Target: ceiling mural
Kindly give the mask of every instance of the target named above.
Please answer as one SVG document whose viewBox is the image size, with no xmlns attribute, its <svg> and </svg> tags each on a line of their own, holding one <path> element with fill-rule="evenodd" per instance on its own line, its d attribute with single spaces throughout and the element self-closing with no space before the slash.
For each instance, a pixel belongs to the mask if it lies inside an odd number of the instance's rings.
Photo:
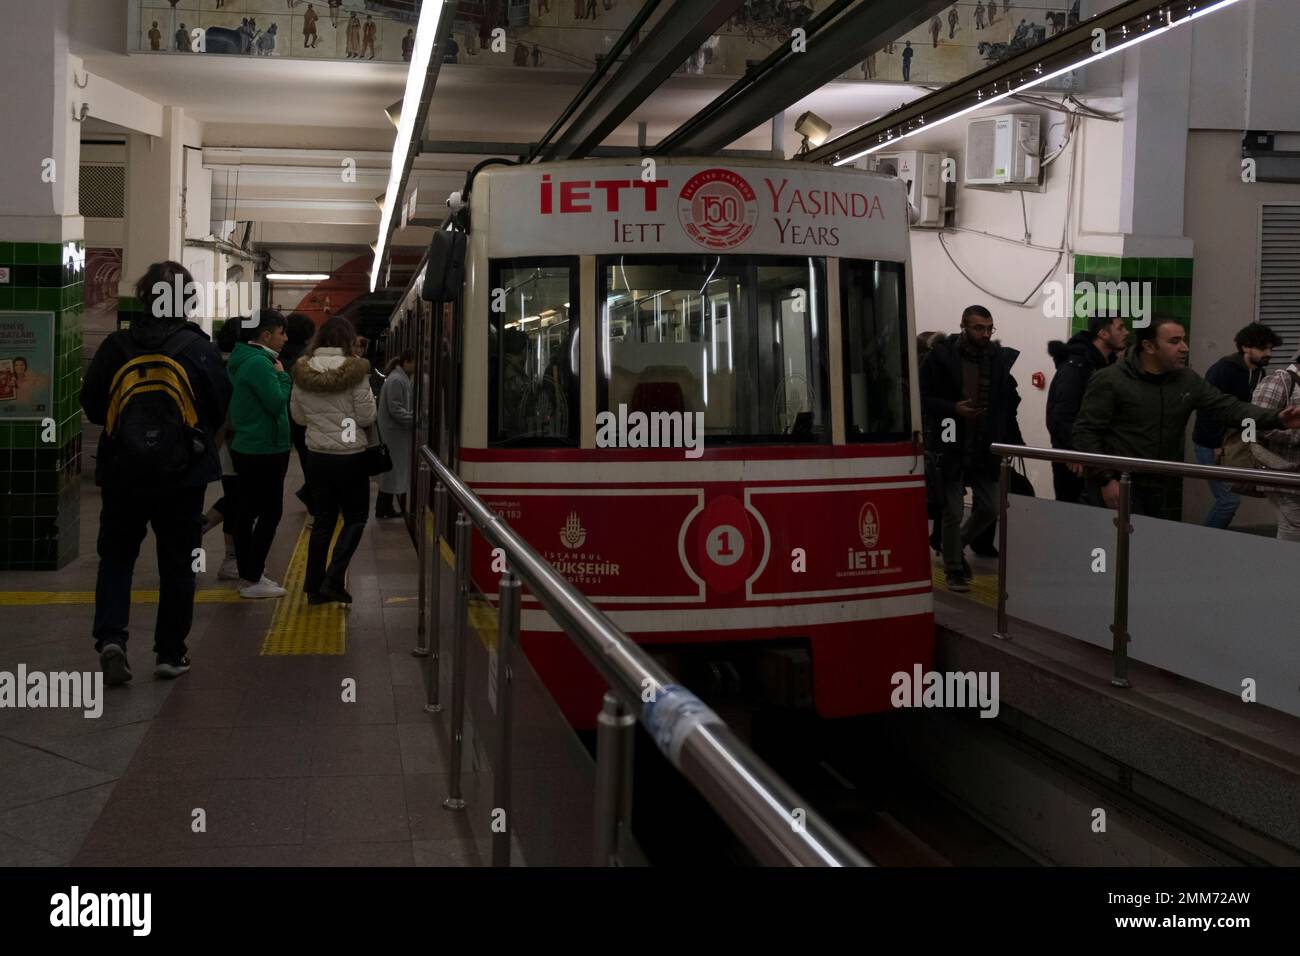
<svg viewBox="0 0 1300 956">
<path fill-rule="evenodd" d="M 409 0 L 132 0 L 131 51 L 179 55 L 224 55 L 402 62 L 410 59 L 419 3 Z M 589 71 L 611 47 L 640 6 L 635 0 L 457 0 L 452 31 L 444 49 L 444 62 L 468 65 Z M 990 63 L 1015 55 L 1077 23 L 1079 0 L 978 0 L 954 3 L 934 17 L 867 55 L 844 79 L 940 84 L 955 81 Z M 678 70 L 684 74 L 741 76 L 750 62 L 762 59 L 779 45 L 792 42 L 793 32 L 833 0 L 745 0 L 740 11 Z"/>
</svg>

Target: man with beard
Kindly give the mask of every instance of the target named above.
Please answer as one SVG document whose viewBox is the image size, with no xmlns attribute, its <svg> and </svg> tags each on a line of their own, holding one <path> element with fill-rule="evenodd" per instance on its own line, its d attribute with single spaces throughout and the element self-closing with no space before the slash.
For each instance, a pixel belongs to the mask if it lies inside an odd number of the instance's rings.
<svg viewBox="0 0 1300 956">
<path fill-rule="evenodd" d="M 964 555 L 965 548 L 997 517 L 996 494 L 999 460 L 989 449 L 992 443 L 1024 444 L 1016 416 L 1021 397 L 1010 371 L 1020 352 L 991 341 L 995 329 L 991 313 L 983 306 L 971 305 L 962 313 L 961 332 L 936 341 L 920 368 L 920 387 L 923 403 L 927 447 L 935 450 L 943 498 L 943 556 L 949 590 L 968 592 L 971 571 Z M 972 489 L 972 512 L 963 525 L 965 488 Z"/>
</svg>

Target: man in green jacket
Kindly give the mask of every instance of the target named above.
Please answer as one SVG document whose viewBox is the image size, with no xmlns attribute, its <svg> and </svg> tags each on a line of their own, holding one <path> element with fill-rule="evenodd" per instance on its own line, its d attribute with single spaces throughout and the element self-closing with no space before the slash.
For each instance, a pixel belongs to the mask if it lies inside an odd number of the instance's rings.
<svg viewBox="0 0 1300 956">
<path fill-rule="evenodd" d="M 1073 445 L 1079 451 L 1136 458 L 1183 462 L 1186 424 L 1192 412 L 1206 410 L 1231 423 L 1253 418 L 1258 431 L 1300 427 L 1300 407 L 1292 406 L 1276 412 L 1240 400 L 1213 387 L 1187 366 L 1189 351 L 1184 328 L 1177 318 L 1155 315 L 1148 327 L 1138 330 L 1136 345 L 1119 361 L 1091 375 L 1073 430 Z M 1181 478 L 1134 473 L 1132 480 L 1132 504 L 1135 514 L 1181 520 Z M 1084 501 L 1117 509 L 1119 500 L 1118 471 L 1101 470 L 1090 476 Z"/>
<path fill-rule="evenodd" d="M 231 456 L 240 481 L 233 533 L 240 576 L 240 595 L 247 598 L 280 597 L 287 592 L 277 583 L 265 576 L 265 565 L 282 513 L 283 490 L 291 442 L 288 415 L 291 381 L 277 357 L 287 338 L 285 317 L 275 310 L 263 310 L 247 341 L 236 344 L 226 367 L 234 390 L 228 418 L 235 435 L 231 444 Z"/>
</svg>

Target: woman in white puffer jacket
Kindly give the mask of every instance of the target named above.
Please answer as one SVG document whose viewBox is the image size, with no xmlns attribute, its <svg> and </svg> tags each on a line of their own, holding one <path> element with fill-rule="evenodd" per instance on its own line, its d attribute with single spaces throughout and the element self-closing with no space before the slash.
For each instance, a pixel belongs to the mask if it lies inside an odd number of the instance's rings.
<svg viewBox="0 0 1300 956">
<path fill-rule="evenodd" d="M 375 398 L 369 384 L 369 362 L 353 355 L 357 334 L 349 320 L 339 315 L 328 320 L 318 331 L 307 352 L 292 367 L 293 388 L 289 408 L 294 420 L 305 426 L 310 465 L 308 487 L 314 516 L 304 583 L 310 605 L 336 601 L 350 604 L 352 599 L 343 584 L 348 565 L 360 542 L 369 513 L 370 485 L 367 463 L 368 427 L 374 424 L 377 412 Z M 324 566 L 339 513 L 344 520 L 328 569 Z"/>
</svg>

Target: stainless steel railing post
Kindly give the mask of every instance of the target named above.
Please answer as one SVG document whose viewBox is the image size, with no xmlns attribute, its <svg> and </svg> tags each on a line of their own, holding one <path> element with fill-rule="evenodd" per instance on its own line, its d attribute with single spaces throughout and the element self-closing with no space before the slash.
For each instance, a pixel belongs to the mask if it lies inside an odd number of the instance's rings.
<svg viewBox="0 0 1300 956">
<path fill-rule="evenodd" d="M 1114 675 L 1111 680 L 1112 685 L 1123 688 L 1131 687 L 1127 674 L 1127 667 L 1129 576 L 1130 539 L 1132 530 L 1131 519 L 1131 481 L 1129 473 L 1123 471 L 1119 480 L 1119 507 L 1115 522 L 1117 529 L 1117 544 L 1115 565 L 1114 618 L 1112 626 Z"/>
<path fill-rule="evenodd" d="M 998 510 L 998 546 L 997 619 L 995 637 L 1004 640 L 1010 639 L 1008 630 L 1007 603 L 1008 598 L 1007 583 L 1007 532 L 1008 498 L 1010 480 L 1011 462 L 1010 457 L 1002 457 L 999 473 Z"/>
<path fill-rule="evenodd" d="M 498 710 L 498 749 L 496 765 L 494 769 L 494 811 L 501 811 L 501 828 L 493 827 L 493 867 L 510 867 L 512 831 L 512 675 L 510 663 L 513 648 L 519 639 L 521 582 L 508 568 L 499 584 L 496 678 Z"/>
<path fill-rule="evenodd" d="M 429 654 L 426 609 L 427 611 L 427 590 L 426 583 L 428 562 L 424 507 L 424 490 L 430 474 L 427 464 L 421 459 L 419 463 L 412 511 L 415 516 L 415 523 L 418 576 L 418 605 L 417 640 L 415 648 L 411 652 L 413 656 L 423 657 Z"/>
<path fill-rule="evenodd" d="M 452 702 L 452 733 L 449 775 L 449 796 L 442 802 L 445 809 L 462 810 L 466 805 L 461 793 L 461 777 L 464 737 L 465 692 L 467 668 L 468 611 L 470 584 L 470 565 L 471 521 L 464 509 L 458 509 L 455 536 L 456 599 L 455 622 L 455 648 L 453 653 Z"/>
<path fill-rule="evenodd" d="M 436 481 L 433 494 L 432 539 L 432 577 L 428 600 L 429 604 L 428 615 L 433 622 L 430 633 L 427 675 L 427 699 L 424 709 L 426 713 L 434 714 L 441 713 L 440 692 L 440 668 L 442 637 L 441 590 L 443 561 L 441 552 L 440 519 L 446 500 L 446 490 L 442 482 Z M 423 522 L 419 533 L 424 534 Z"/>
<path fill-rule="evenodd" d="M 597 719 L 597 734 L 594 854 L 595 865 L 600 867 L 622 865 L 625 839 L 630 829 L 636 719 L 613 693 L 605 692 L 602 709 Z"/>
</svg>

